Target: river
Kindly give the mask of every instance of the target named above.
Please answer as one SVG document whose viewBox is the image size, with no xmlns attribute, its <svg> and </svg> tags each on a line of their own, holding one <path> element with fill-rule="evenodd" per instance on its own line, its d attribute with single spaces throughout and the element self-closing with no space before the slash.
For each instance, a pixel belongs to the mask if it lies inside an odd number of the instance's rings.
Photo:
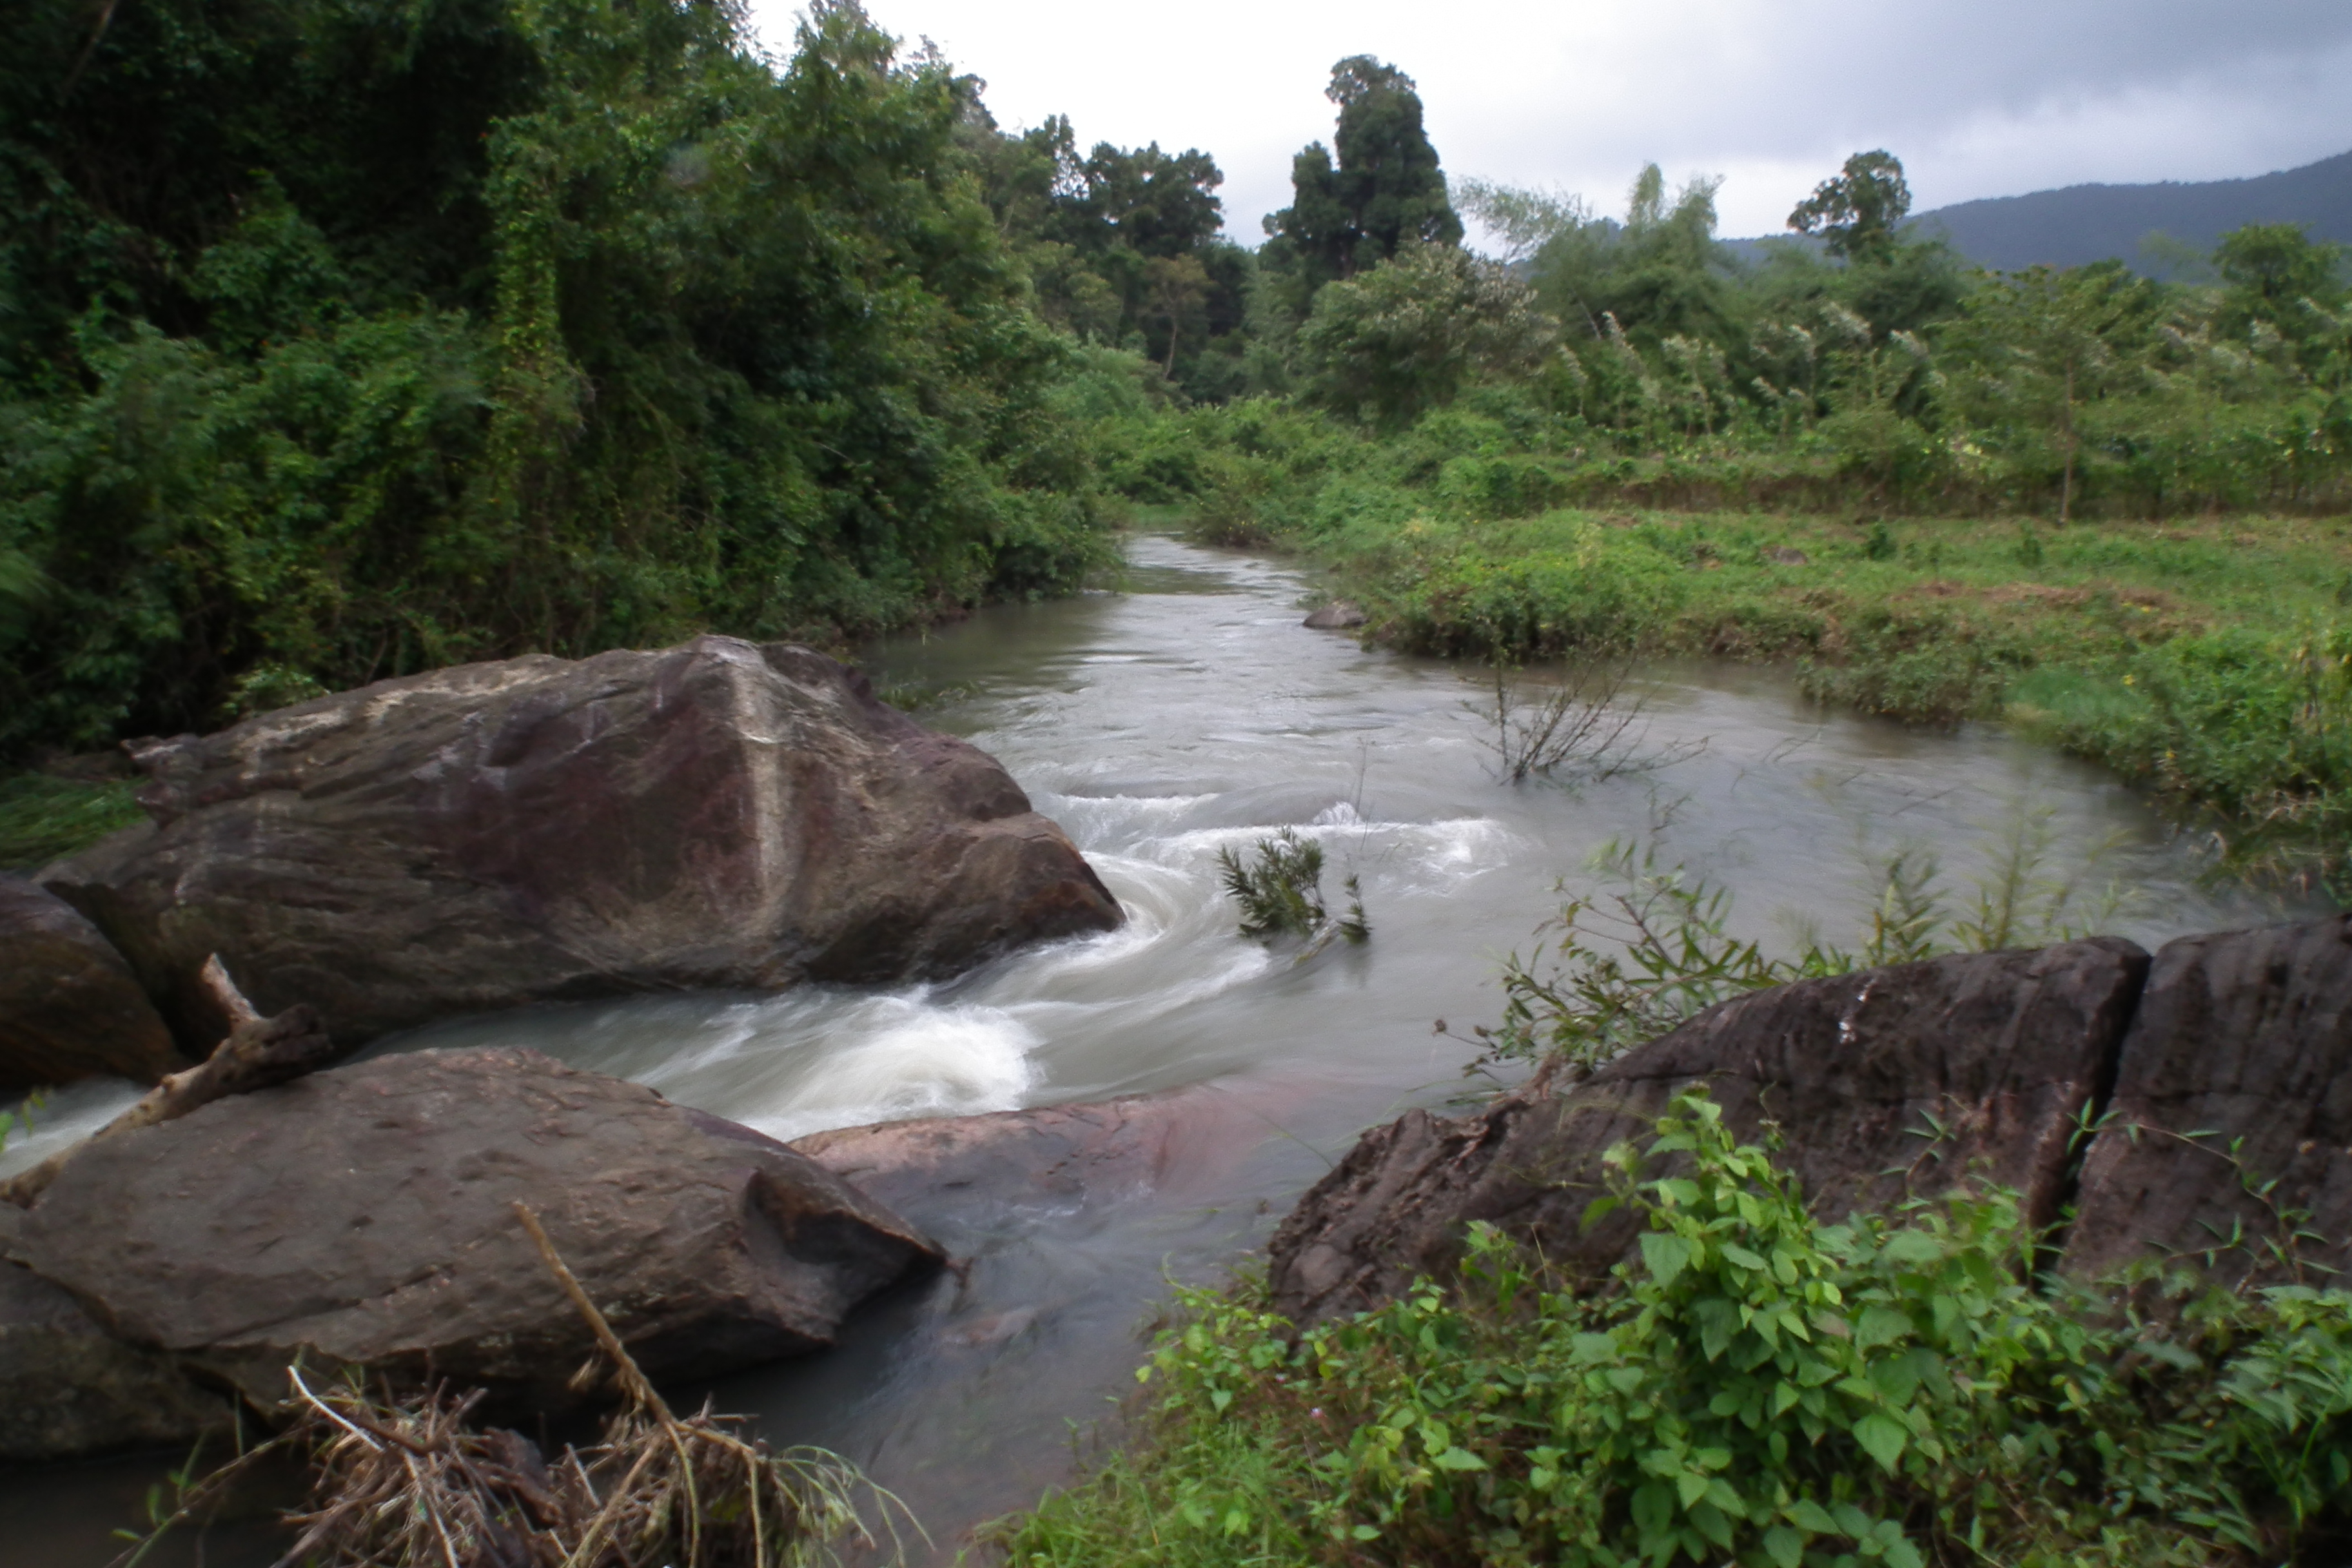
<svg viewBox="0 0 2352 1568">
<path fill-rule="evenodd" d="M 1077 843 L 1129 911 L 1122 931 L 1023 952 L 945 985 L 646 999 L 454 1021 L 372 1048 L 523 1044 L 787 1138 L 876 1121 L 1036 1106 L 1197 1085 L 1214 1086 L 1218 1131 L 1160 1182 L 1086 1202 L 937 1210 L 919 1215 L 969 1268 L 869 1305 L 833 1352 L 726 1379 L 709 1391 L 721 1407 L 754 1413 L 772 1440 L 820 1444 L 854 1458 L 916 1510 L 946 1561 L 965 1531 L 1070 1475 L 1078 1432 L 1128 1394 L 1171 1281 L 1220 1279 L 1367 1124 L 1478 1091 L 1461 1035 L 1500 1013 L 1496 970 L 1575 889 L 1605 889 L 1589 863 L 1611 841 L 1643 844 L 1731 889 L 1734 929 L 1785 949 L 1808 931 L 1852 945 L 1878 890 L 1871 865 L 1914 845 L 1938 858 L 1948 896 L 1968 904 L 2020 830 L 2051 842 L 2040 874 L 2123 891 L 2098 923 L 2148 944 L 2188 931 L 2278 917 L 2242 894 L 2200 887 L 2196 854 L 2116 779 L 1987 725 L 1937 734 L 1821 710 L 1799 699 L 1786 671 L 1701 665 L 1642 670 L 1640 751 L 1660 765 L 1578 787 L 1502 782 L 1476 673 L 1300 626 L 1307 576 L 1295 567 L 1148 534 L 1133 538 L 1121 591 L 986 610 L 952 627 L 871 647 L 866 662 L 885 691 L 994 754 Z M 1357 875 L 1373 935 L 1308 958 L 1240 938 L 1216 872 L 1220 849 L 1244 851 L 1284 826 L 1325 847 L 1328 890 Z M 11 1563 L 92 1568 L 156 1466 L 147 1459 L 0 1478 L 0 1531 Z M 110 1115 L 128 1089 L 99 1085 L 66 1092 L 10 1166 Z"/>
</svg>

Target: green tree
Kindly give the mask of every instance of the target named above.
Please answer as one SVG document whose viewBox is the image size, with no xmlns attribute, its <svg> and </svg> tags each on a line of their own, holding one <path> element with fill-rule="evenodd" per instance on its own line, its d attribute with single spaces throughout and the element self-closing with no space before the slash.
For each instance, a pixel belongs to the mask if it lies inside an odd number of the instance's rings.
<svg viewBox="0 0 2352 1568">
<path fill-rule="evenodd" d="M 2117 260 L 2061 271 L 2042 266 L 1990 280 L 1975 291 L 1949 337 L 1966 373 L 1959 381 L 1963 407 L 1981 425 L 2050 443 L 2060 470 L 2059 524 L 2066 524 L 2073 512 L 2081 446 L 2079 417 L 2083 406 L 2142 381 L 2164 315 L 2162 286 L 2132 274 Z"/>
<path fill-rule="evenodd" d="M 1822 236 L 1830 255 L 1859 262 L 1884 262 L 1896 245 L 1896 232 L 1910 208 L 1911 196 L 1900 161 L 1885 149 L 1855 153 L 1847 159 L 1839 176 L 1824 182 L 1790 214 L 1788 227 L 1800 234 Z"/>
<path fill-rule="evenodd" d="M 2311 240 L 2302 225 L 2249 224 L 2223 237 L 2215 251 L 2214 264 L 2226 287 L 2222 322 L 2225 331 L 2242 334 L 2257 322 L 2267 324 L 2306 354 L 2318 340 L 2338 325 L 2334 318 L 2345 309 L 2347 292 L 2342 277 L 2347 249 L 2342 245 Z"/>
<path fill-rule="evenodd" d="M 1339 60 L 1325 95 L 1339 108 L 1333 153 L 1319 142 L 1310 144 L 1293 160 L 1294 204 L 1266 219 L 1267 232 L 1283 237 L 1313 287 L 1366 270 L 1413 243 L 1454 246 L 1463 237 L 1463 227 L 1448 199 L 1444 178 L 1423 122 L 1423 106 L 1411 77 L 1366 55 Z"/>
<path fill-rule="evenodd" d="M 1538 308 L 1532 291 L 1504 267 L 1471 257 L 1454 246 L 1417 245 L 1353 279 L 1334 283 L 1318 294 L 1312 314 L 1298 334 L 1299 359 L 1309 397 L 1340 412 L 1395 427 L 1448 401 L 1475 376 L 1528 374 L 1543 363 L 1558 345 L 1558 324 Z"/>
</svg>

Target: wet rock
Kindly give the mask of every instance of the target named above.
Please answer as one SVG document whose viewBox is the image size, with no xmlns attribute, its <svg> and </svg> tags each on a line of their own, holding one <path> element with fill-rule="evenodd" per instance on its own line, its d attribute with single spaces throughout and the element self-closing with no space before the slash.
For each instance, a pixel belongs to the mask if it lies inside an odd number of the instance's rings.
<svg viewBox="0 0 2352 1568">
<path fill-rule="evenodd" d="M 593 1354 L 593 1342 L 510 1207 L 524 1201 L 646 1370 L 655 1376 L 703 1376 L 824 1345 L 859 1300 L 939 1255 L 906 1221 L 783 1145 L 741 1126 L 671 1104 L 648 1089 L 570 1068 L 527 1050 L 478 1050 L 393 1055 L 206 1105 L 184 1118 L 89 1144 L 68 1162 L 25 1217 L 9 1256 L 72 1291 L 121 1339 L 177 1357 L 268 1402 L 285 1396 L 285 1368 L 299 1352 L 315 1369 L 355 1364 L 407 1384 L 433 1376 L 490 1388 L 506 1405 L 548 1410 L 578 1401 L 565 1382 Z"/>
<path fill-rule="evenodd" d="M 17 1264 L 0 1261 L 0 1461 L 45 1461 L 132 1447 L 184 1443 L 205 1432 L 226 1426 L 233 1419 L 234 1403 L 222 1394 L 201 1388 L 164 1355 L 128 1345 L 107 1333 L 66 1290 Z"/>
<path fill-rule="evenodd" d="M 2065 1239 L 2064 1268 L 2082 1279 L 2108 1275 L 2138 1262 L 2192 1264 L 2221 1283 L 2286 1282 L 2301 1275 L 2309 1283 L 2342 1280 L 2352 1268 L 2352 921 L 2340 916 L 2315 922 L 2180 938 L 2159 950 L 2121 1054 L 2105 1117 L 2083 1164 L 2075 1218 Z"/>
<path fill-rule="evenodd" d="M 0 875 L 0 1090 L 62 1083 L 96 1075 L 116 1075 L 149 1084 L 181 1066 L 171 1034 L 125 961 L 93 925 L 71 907 L 24 878 Z"/>
<path fill-rule="evenodd" d="M 1941 1191 L 1969 1175 L 2019 1189 L 2036 1221 L 2054 1218 L 2064 1197 L 2069 1135 L 2116 1049 L 2148 962 L 2143 951 L 2119 939 L 2097 939 L 2034 952 L 1962 955 L 1783 986 L 1724 1003 L 1574 1084 L 1535 1083 L 1473 1116 L 1452 1120 L 1419 1110 L 1371 1133 L 1286 1217 L 1271 1244 L 1271 1279 L 1278 1309 L 1302 1325 L 1390 1300 L 1418 1273 L 1439 1274 L 1456 1258 L 1467 1222 L 1484 1219 L 1536 1246 L 1570 1274 L 1598 1279 L 1634 1245 L 1636 1218 L 1622 1212 L 1584 1229 L 1582 1209 L 1608 1189 L 1601 1154 L 1619 1141 L 1641 1138 L 1676 1092 L 1705 1080 L 1735 1131 L 1754 1140 L 1773 1121 L 1788 1140 L 1779 1158 L 1799 1176 L 1814 1211 L 1830 1218 Z"/>
<path fill-rule="evenodd" d="M 1317 629 L 1352 629 L 1365 625 L 1369 618 L 1363 608 L 1351 601 L 1338 600 L 1317 608 L 1305 618 L 1303 626 Z"/>
<path fill-rule="evenodd" d="M 795 1141 L 791 1147 L 879 1201 L 930 1226 L 955 1223 L 986 1208 L 1116 1203 L 1147 1193 L 1165 1194 L 1204 1176 L 1222 1173 L 1272 1134 L 1263 1097 L 1248 1098 L 1210 1084 L 1165 1092 L 1021 1110 L 904 1121 L 816 1133 Z"/>
<path fill-rule="evenodd" d="M 151 781 L 140 795 L 152 819 L 44 874 L 44 882 L 91 917 L 128 958 L 184 1045 L 203 1049 L 226 1033 L 196 977 L 215 952 L 263 1014 L 309 1003 L 337 1038 L 352 1043 L 442 1016 L 534 1002 L 696 987 L 783 988 L 806 980 L 878 982 L 948 975 L 1018 943 L 1115 927 L 1120 911 L 1088 866 L 994 761 L 965 742 L 930 732 L 876 700 L 862 676 L 809 649 L 707 637 L 659 652 L 616 651 L 577 662 L 537 656 L 391 680 L 257 717 L 213 736 L 146 742 L 133 751 Z"/>
</svg>

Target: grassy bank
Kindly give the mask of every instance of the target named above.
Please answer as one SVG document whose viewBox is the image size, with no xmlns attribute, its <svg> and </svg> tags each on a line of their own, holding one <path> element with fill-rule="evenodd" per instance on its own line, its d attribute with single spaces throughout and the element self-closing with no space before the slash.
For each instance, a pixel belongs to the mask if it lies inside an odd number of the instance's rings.
<svg viewBox="0 0 2352 1568">
<path fill-rule="evenodd" d="M 120 828 L 143 819 L 143 814 L 132 799 L 136 785 L 131 781 L 82 782 L 28 773 L 0 778 L 0 872 L 27 873 L 83 848 Z"/>
<path fill-rule="evenodd" d="M 2352 529 L 2344 519 L 2221 518 L 2160 524 L 2101 522 L 2056 530 L 2011 519 L 1843 519 L 1753 514 L 1558 511 L 1498 522 L 1358 520 L 1304 542 L 1375 615 L 1375 636 L 1416 650 L 1511 660 L 1619 650 L 1793 661 L 1806 690 L 1822 700 L 1919 723 L 2000 717 L 2153 787 L 2183 806 L 2210 808 L 2247 852 L 2337 858 L 2352 781 Z"/>
</svg>

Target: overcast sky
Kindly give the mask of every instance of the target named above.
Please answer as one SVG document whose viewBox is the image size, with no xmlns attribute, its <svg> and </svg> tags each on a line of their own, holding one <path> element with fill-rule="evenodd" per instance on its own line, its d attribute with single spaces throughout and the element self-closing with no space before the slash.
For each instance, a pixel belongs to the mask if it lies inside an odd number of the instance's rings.
<svg viewBox="0 0 2352 1568">
<path fill-rule="evenodd" d="M 1852 151 L 1885 146 L 1905 161 L 1918 208 L 2072 184 L 2249 176 L 2352 149 L 2352 0 L 1496 0 L 1476 4 L 1363 0 L 1344 5 L 1286 0 L 1193 0 L 1179 7 L 1089 0 L 866 0 L 876 20 L 912 46 L 928 36 L 958 68 L 985 79 L 989 108 L 1008 130 L 1068 113 L 1080 141 L 1208 150 L 1223 170 L 1227 232 L 1255 244 L 1262 215 L 1287 204 L 1290 157 L 1309 140 L 1329 141 L 1335 110 L 1321 95 L 1335 58 L 1369 52 L 1417 79 L 1431 135 L 1449 174 L 1562 187 L 1616 215 L 1641 164 L 1655 159 L 1676 183 L 1696 172 L 1727 176 L 1719 199 L 1727 236 L 1778 232 L 1793 205 Z M 754 18 L 771 47 L 788 49 L 797 6 L 789 0 L 753 0 Z"/>
</svg>

